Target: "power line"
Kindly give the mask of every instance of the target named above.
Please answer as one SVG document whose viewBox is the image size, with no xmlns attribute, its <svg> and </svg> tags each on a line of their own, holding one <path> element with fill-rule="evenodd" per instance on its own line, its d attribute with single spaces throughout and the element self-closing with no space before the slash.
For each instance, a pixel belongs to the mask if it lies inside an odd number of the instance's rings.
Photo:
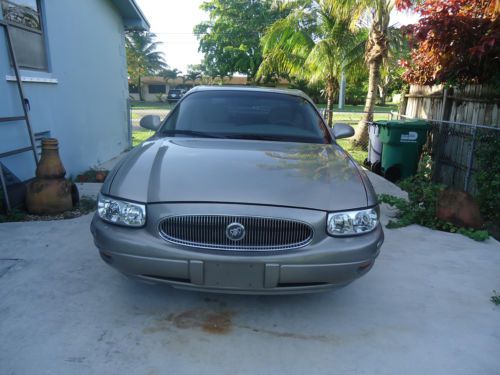
<svg viewBox="0 0 500 375">
<path fill-rule="evenodd" d="M 191 32 L 193 33 L 185 32 L 161 32 L 149 31 L 152 33 L 158 35 L 182 35 L 199 36 L 208 35 L 211 33 L 207 32 L 201 33 L 197 33 Z M 217 35 L 226 35 L 231 36 L 235 34 L 233 33 L 224 33 L 218 32 Z M 260 35 L 260 33 L 258 32 L 249 32 L 244 34 L 248 35 L 251 34 L 256 35 Z"/>
</svg>

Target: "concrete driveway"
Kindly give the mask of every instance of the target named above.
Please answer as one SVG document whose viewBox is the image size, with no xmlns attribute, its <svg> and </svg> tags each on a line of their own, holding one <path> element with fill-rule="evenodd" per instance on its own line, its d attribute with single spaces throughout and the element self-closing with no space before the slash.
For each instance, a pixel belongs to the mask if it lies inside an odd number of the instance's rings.
<svg viewBox="0 0 500 375">
<path fill-rule="evenodd" d="M 500 290 L 500 244 L 494 240 L 478 243 L 460 235 L 443 233 L 416 226 L 386 231 L 386 241 L 376 264 L 367 275 L 342 290 L 313 295 L 270 297 L 220 295 L 180 291 L 163 286 L 151 286 L 127 280 L 100 260 L 89 233 L 90 216 L 64 221 L 0 224 L 0 374 L 353 374 L 499 374 L 500 310 L 489 301 L 493 289 Z M 397 190 L 394 186 L 374 179 L 378 191 Z"/>
</svg>

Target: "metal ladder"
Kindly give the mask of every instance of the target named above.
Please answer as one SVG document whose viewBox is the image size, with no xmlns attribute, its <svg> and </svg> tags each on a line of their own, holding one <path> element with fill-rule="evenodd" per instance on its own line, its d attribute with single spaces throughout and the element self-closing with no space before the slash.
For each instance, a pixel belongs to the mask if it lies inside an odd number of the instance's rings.
<svg viewBox="0 0 500 375">
<path fill-rule="evenodd" d="M 14 70 L 19 94 L 24 114 L 20 116 L 0 117 L 0 123 L 19 121 L 24 121 L 26 125 L 30 141 L 30 146 L 16 149 L 6 152 L 0 154 L 0 159 L 22 153 L 32 151 L 36 166 L 38 166 L 38 158 L 34 136 L 32 131 L 28 108 L 28 103 L 25 97 L 18 65 L 15 52 L 13 46 L 11 37 L 9 24 L 3 20 L 0 20 L 0 27 L 4 27 L 10 57 Z M 7 211 L 11 211 L 11 206 L 7 188 L 6 180 L 1 163 L 0 164 L 0 181 L 5 200 Z"/>
</svg>

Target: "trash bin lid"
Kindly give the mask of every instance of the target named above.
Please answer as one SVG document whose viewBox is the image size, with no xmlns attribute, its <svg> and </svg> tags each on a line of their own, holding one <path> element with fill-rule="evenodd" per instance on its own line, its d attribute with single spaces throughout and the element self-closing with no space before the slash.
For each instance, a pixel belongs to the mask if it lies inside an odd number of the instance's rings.
<svg viewBox="0 0 500 375">
<path fill-rule="evenodd" d="M 410 127 L 416 130 L 422 129 L 422 130 L 430 128 L 430 125 L 428 121 L 419 119 L 402 119 L 400 120 L 383 120 L 374 122 L 377 126 L 387 127 L 396 129 L 397 128 L 402 128 L 407 129 Z"/>
</svg>

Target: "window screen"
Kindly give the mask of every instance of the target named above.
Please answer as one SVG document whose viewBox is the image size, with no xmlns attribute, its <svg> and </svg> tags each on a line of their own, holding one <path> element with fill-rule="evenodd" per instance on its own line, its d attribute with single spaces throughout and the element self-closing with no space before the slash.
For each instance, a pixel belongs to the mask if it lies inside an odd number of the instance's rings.
<svg viewBox="0 0 500 375">
<path fill-rule="evenodd" d="M 19 67 L 40 70 L 47 70 L 47 61 L 42 24 L 41 19 L 40 4 L 38 0 L 0 0 L 3 17 L 10 25 L 11 35 L 13 45 Z"/>
</svg>

